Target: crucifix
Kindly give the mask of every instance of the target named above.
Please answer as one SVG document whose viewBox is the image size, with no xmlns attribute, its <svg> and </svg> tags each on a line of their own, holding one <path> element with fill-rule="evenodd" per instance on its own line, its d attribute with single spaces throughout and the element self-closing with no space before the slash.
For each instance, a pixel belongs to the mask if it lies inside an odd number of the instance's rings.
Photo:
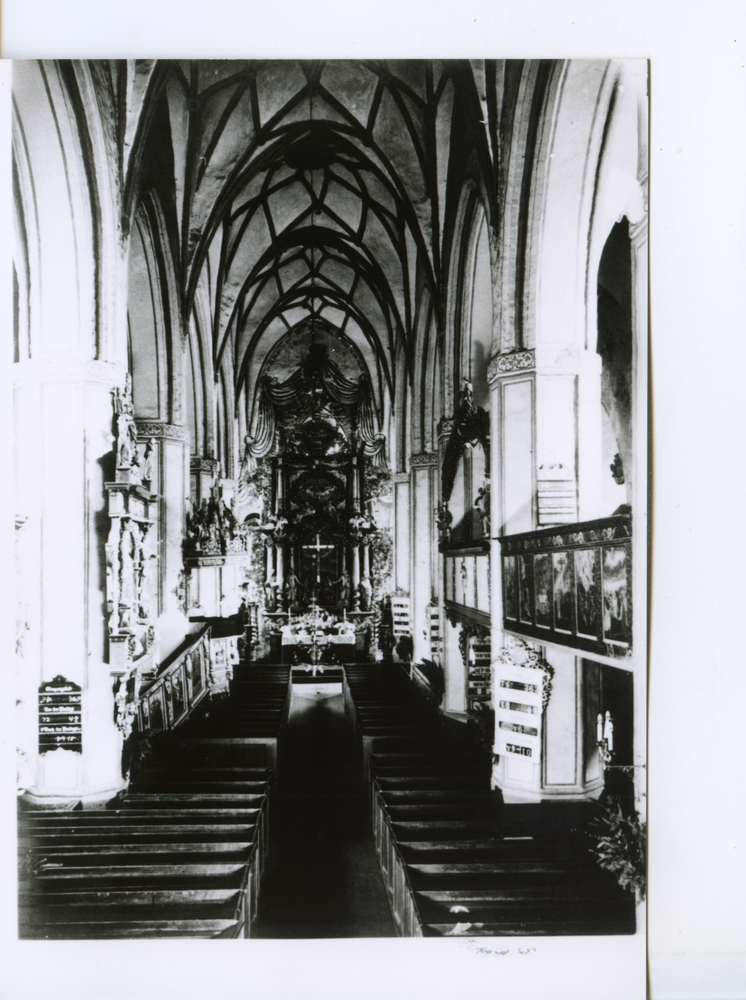
<svg viewBox="0 0 746 1000">
<path fill-rule="evenodd" d="M 312 600 L 314 604 L 320 589 L 321 579 L 321 574 L 320 570 L 321 564 L 321 555 L 322 551 L 333 550 L 337 547 L 333 544 L 327 544 L 321 543 L 319 534 L 317 534 L 315 544 L 304 545 L 303 549 L 310 553 L 313 553 L 315 568 L 315 585 L 312 589 Z"/>
</svg>

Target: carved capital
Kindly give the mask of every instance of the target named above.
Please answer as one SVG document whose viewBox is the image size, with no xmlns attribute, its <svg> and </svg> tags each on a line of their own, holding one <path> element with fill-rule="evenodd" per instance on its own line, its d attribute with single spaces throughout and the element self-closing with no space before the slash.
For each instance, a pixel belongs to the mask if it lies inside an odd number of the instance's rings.
<svg viewBox="0 0 746 1000">
<path fill-rule="evenodd" d="M 187 428 L 186 427 L 159 421 L 136 420 L 137 435 L 140 440 L 153 438 L 160 439 L 166 439 L 183 442 L 187 442 L 189 440 Z"/>
<path fill-rule="evenodd" d="M 414 467 L 430 467 L 438 465 L 438 456 L 437 452 L 424 452 L 410 456 L 410 465 Z"/>
<path fill-rule="evenodd" d="M 397 472 L 392 475 L 392 479 L 394 483 L 410 483 L 410 474 L 407 472 Z"/>
<path fill-rule="evenodd" d="M 521 350 L 503 354 L 497 354 L 489 361 L 487 376 L 490 383 L 502 376 L 522 371 L 529 371 L 535 369 L 535 350 Z"/>
<path fill-rule="evenodd" d="M 190 461 L 190 470 L 192 473 L 201 472 L 213 474 L 217 471 L 219 464 L 219 460 L 210 458 L 197 457 L 193 456 Z"/>
<path fill-rule="evenodd" d="M 454 418 L 447 418 L 443 417 L 439 422 L 437 426 L 438 439 L 449 438 L 453 430 L 455 423 Z"/>
</svg>

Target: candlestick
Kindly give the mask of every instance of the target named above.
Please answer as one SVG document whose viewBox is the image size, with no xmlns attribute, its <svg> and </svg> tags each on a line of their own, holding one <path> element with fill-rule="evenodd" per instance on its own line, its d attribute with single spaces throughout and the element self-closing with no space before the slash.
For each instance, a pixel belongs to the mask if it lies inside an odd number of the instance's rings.
<svg viewBox="0 0 746 1000">
<path fill-rule="evenodd" d="M 609 712 L 607 711 L 605 716 L 604 733 L 604 738 L 607 744 L 607 748 L 610 752 L 613 751 L 613 732 L 614 726 Z"/>
<path fill-rule="evenodd" d="M 603 716 L 599 713 L 597 717 L 597 741 L 600 743 L 603 739 Z"/>
</svg>

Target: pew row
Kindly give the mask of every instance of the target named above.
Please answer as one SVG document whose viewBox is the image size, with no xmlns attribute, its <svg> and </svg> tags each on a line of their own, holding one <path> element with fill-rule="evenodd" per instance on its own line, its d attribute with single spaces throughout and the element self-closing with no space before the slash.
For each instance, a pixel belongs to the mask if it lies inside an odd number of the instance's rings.
<svg viewBox="0 0 746 1000">
<path fill-rule="evenodd" d="M 76 939 L 177 937 L 204 938 L 250 937 L 256 919 L 268 848 L 271 791 L 276 781 L 280 742 L 290 702 L 289 670 L 252 668 L 234 677 L 229 696 L 209 703 L 208 699 L 183 726 L 155 741 L 151 755 L 131 776 L 129 787 L 103 808 L 68 811 L 22 811 L 19 817 L 19 936 L 23 939 Z"/>
<path fill-rule="evenodd" d="M 612 874 L 599 868 L 589 849 L 592 843 L 588 824 L 597 806 L 591 803 L 504 805 L 499 792 L 492 792 L 490 755 L 471 743 L 465 729 L 438 715 L 400 669 L 358 666 L 345 668 L 345 706 L 355 728 L 361 760 L 369 783 L 371 823 L 375 845 L 397 933 L 403 936 L 630 934 L 635 932 L 635 902 L 632 894 L 621 889 Z"/>
</svg>

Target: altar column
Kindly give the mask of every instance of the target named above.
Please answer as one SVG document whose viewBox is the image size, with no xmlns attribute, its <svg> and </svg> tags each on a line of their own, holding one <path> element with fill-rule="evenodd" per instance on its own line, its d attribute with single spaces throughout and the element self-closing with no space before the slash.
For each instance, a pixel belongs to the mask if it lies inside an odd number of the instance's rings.
<svg viewBox="0 0 746 1000">
<path fill-rule="evenodd" d="M 277 586 L 276 595 L 277 611 L 284 611 L 285 607 L 284 588 L 284 554 L 282 545 L 275 546 L 276 562 L 276 584 Z"/>
<path fill-rule="evenodd" d="M 370 580 L 369 542 L 369 541 L 362 545 L 362 562 L 361 577 L 366 577 Z"/>
</svg>

